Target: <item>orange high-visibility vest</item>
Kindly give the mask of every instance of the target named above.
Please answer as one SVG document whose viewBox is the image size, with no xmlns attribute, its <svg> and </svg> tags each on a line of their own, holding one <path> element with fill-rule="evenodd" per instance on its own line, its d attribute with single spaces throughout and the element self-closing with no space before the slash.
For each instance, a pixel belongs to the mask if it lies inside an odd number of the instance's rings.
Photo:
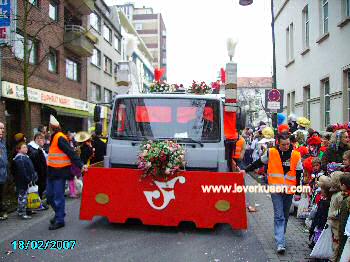
<svg viewBox="0 0 350 262">
<path fill-rule="evenodd" d="M 244 143 L 245 141 L 243 137 L 240 137 L 238 141 L 236 142 L 236 146 L 234 151 L 233 152 L 232 158 L 237 160 L 240 159 L 241 153 L 243 149 Z"/>
<path fill-rule="evenodd" d="M 68 139 L 62 132 L 58 132 L 54 137 L 49 149 L 48 157 L 47 161 L 47 165 L 51 167 L 57 168 L 61 168 L 72 165 L 70 158 L 58 147 L 58 139 L 62 137 L 68 141 Z"/>
<path fill-rule="evenodd" d="M 276 148 L 270 148 L 269 150 L 268 171 L 267 169 L 268 179 L 268 184 L 271 185 L 286 186 L 290 189 L 291 186 L 297 186 L 296 171 L 297 166 L 301 158 L 301 154 L 293 149 L 290 160 L 290 171 L 286 174 L 284 174 L 283 166 L 279 152 Z M 286 193 L 293 194 L 289 189 Z"/>
</svg>

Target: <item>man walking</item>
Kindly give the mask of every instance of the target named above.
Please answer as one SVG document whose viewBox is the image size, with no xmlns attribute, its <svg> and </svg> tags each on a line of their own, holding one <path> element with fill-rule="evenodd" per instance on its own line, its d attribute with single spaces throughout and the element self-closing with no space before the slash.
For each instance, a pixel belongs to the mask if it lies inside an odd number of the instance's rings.
<svg viewBox="0 0 350 262">
<path fill-rule="evenodd" d="M 83 171 L 87 171 L 87 166 L 83 165 L 73 148 L 71 148 L 67 137 L 62 133 L 60 125 L 54 116 L 50 115 L 50 128 L 52 132 L 51 141 L 47 162 L 48 168 L 47 199 L 49 204 L 51 205 L 55 212 L 55 217 L 50 220 L 50 224 L 49 230 L 55 230 L 65 226 L 64 220 L 65 214 L 65 200 L 64 193 L 66 180 L 71 177 L 71 167 L 72 163 Z"/>
<path fill-rule="evenodd" d="M 290 207 L 292 203 L 293 194 L 290 190 L 292 186 L 297 186 L 300 182 L 300 178 L 303 171 L 300 153 L 294 150 L 290 142 L 288 135 L 283 134 L 278 137 L 278 146 L 275 148 L 270 148 L 261 158 L 254 162 L 246 168 L 247 172 L 252 171 L 266 164 L 267 164 L 268 186 L 274 186 L 275 192 L 281 192 L 277 190 L 284 188 L 288 188 L 281 193 L 271 193 L 271 197 L 274 211 L 274 233 L 277 246 L 277 253 L 282 254 L 284 253 L 286 248 L 285 237 Z"/>
<path fill-rule="evenodd" d="M 1 121 L 0 123 L 0 220 L 4 220 L 7 219 L 7 214 L 4 205 L 4 194 L 5 182 L 6 184 L 8 173 L 7 175 L 8 162 L 8 158 L 7 154 L 6 145 L 4 141 L 5 126 Z"/>
</svg>

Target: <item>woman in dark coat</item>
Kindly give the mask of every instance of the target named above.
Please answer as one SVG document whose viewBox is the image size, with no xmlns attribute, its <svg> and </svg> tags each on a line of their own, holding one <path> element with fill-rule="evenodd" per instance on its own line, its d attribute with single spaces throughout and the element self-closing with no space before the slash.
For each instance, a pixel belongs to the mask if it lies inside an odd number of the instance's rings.
<svg viewBox="0 0 350 262">
<path fill-rule="evenodd" d="M 343 129 L 339 130 L 338 130 L 334 133 L 333 134 L 331 138 L 331 144 L 327 149 L 322 158 L 322 162 L 321 166 L 324 171 L 327 171 L 327 164 L 334 162 L 337 163 L 342 163 L 343 161 L 343 156 L 344 152 L 350 149 L 349 142 L 349 136 L 347 130 Z"/>
<path fill-rule="evenodd" d="M 38 182 L 37 180 L 38 188 L 38 192 L 41 199 L 46 188 L 47 172 L 47 166 L 45 152 L 43 149 L 44 143 L 44 135 L 41 133 L 36 133 L 34 137 L 34 140 L 29 143 L 28 146 L 28 155 L 32 161 L 34 166 L 34 168 L 38 175 Z"/>
</svg>

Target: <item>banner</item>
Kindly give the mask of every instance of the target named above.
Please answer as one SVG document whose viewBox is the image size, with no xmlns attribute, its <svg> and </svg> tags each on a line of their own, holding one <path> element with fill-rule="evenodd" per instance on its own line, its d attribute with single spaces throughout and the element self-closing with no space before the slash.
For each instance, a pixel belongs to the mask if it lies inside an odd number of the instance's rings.
<svg viewBox="0 0 350 262">
<path fill-rule="evenodd" d="M 65 96 L 28 87 L 28 99 L 30 102 L 50 105 L 79 110 L 92 112 L 95 105 L 91 103 L 81 100 Z M 4 81 L 2 83 L 2 96 L 8 98 L 19 100 L 24 100 L 24 86 Z"/>
<path fill-rule="evenodd" d="M 0 45 L 4 45 L 10 43 L 12 37 L 11 36 L 12 32 L 15 32 L 15 25 L 16 23 L 12 21 L 12 17 L 16 14 L 13 13 L 14 9 L 13 5 L 12 0 L 0 0 Z"/>
</svg>

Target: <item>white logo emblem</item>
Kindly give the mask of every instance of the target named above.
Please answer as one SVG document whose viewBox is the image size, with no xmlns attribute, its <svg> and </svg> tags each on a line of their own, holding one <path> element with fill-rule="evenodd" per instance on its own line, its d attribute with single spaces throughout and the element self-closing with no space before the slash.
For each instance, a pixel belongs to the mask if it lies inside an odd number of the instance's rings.
<svg viewBox="0 0 350 262">
<path fill-rule="evenodd" d="M 157 210 L 161 210 L 167 207 L 167 206 L 172 199 L 175 199 L 174 188 L 176 182 L 178 181 L 182 184 L 184 184 L 186 180 L 184 176 L 178 176 L 167 182 L 164 182 L 154 181 L 159 190 L 151 191 L 144 191 L 145 196 L 147 201 L 150 205 L 153 208 Z M 160 206 L 156 206 L 153 201 L 153 199 L 159 199 L 161 195 L 162 192 L 163 198 L 164 200 L 162 205 Z"/>
</svg>

